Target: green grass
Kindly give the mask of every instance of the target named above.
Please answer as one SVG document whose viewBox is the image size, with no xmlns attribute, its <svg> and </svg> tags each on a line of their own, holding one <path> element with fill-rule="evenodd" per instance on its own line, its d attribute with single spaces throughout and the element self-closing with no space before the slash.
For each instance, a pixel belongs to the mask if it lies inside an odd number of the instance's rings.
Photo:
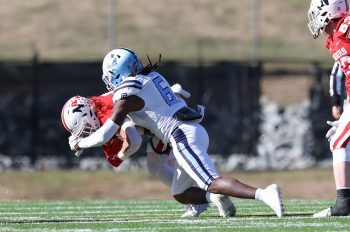
<svg viewBox="0 0 350 232">
<path fill-rule="evenodd" d="M 39 231 L 67 231 L 71 230 L 96 231 L 211 231 L 343 231 L 350 227 L 350 220 L 346 217 L 319 219 L 312 219 L 311 214 L 327 207 L 332 203 L 331 201 L 303 200 L 291 200 L 285 201 L 286 217 L 281 219 L 276 217 L 270 209 L 262 203 L 251 200 L 234 200 L 238 211 L 237 218 L 219 218 L 216 208 L 212 207 L 197 218 L 184 219 L 179 217 L 184 211 L 184 207 L 174 201 L 157 201 L 153 200 L 143 201 L 109 201 L 91 200 L 87 201 L 0 201 L 0 231 L 20 231 L 24 230 Z"/>
</svg>

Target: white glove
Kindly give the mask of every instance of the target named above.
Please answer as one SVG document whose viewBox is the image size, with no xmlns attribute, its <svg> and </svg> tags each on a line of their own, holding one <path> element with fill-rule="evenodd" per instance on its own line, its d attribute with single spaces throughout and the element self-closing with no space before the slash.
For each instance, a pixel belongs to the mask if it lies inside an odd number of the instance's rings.
<svg viewBox="0 0 350 232">
<path fill-rule="evenodd" d="M 333 126 L 327 131 L 326 136 L 327 140 L 330 141 L 331 141 L 331 140 L 335 133 L 338 128 L 339 124 L 339 120 L 335 121 L 327 121 L 327 124 L 331 126 Z"/>
<path fill-rule="evenodd" d="M 180 84 L 175 84 L 171 86 L 171 88 L 174 93 L 179 95 L 185 98 L 189 98 L 191 95 L 191 94 L 182 88 Z"/>
<path fill-rule="evenodd" d="M 78 150 L 73 154 L 78 157 L 83 153 L 84 149 L 79 149 L 81 150 Z"/>
<path fill-rule="evenodd" d="M 81 155 L 83 153 L 83 149 L 77 150 L 75 149 L 75 145 L 79 143 L 80 139 L 81 141 L 82 139 L 81 137 L 77 137 L 73 135 L 72 134 L 69 138 L 69 141 L 70 149 L 77 152 L 75 152 L 75 156 L 77 156 L 77 157 Z"/>
<path fill-rule="evenodd" d="M 203 120 L 205 111 L 205 106 L 201 105 L 197 105 L 198 112 L 202 115 L 202 118 L 197 122 L 199 123 Z"/>
</svg>

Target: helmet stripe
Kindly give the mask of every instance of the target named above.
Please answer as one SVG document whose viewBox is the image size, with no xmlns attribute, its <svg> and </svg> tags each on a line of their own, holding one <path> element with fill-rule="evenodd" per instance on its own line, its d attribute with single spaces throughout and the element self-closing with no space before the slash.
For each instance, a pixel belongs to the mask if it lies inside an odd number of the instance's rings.
<svg viewBox="0 0 350 232">
<path fill-rule="evenodd" d="M 72 132 L 67 125 L 65 121 L 64 114 L 64 110 L 68 102 L 64 105 L 64 106 L 61 112 L 61 117 L 62 123 L 66 130 L 70 132 Z"/>
</svg>

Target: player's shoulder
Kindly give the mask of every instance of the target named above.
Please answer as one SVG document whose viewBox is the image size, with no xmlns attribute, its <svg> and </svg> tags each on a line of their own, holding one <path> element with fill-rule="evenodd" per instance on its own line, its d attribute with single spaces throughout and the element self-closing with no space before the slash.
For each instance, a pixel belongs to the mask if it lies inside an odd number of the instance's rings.
<svg viewBox="0 0 350 232">
<path fill-rule="evenodd" d="M 148 80 L 147 76 L 141 75 L 138 75 L 134 76 L 130 76 L 121 81 L 114 91 L 113 96 L 113 101 L 115 102 L 122 99 L 132 95 L 136 95 L 142 91 L 142 89 L 147 82 Z"/>
<path fill-rule="evenodd" d="M 94 96 L 89 98 L 96 104 L 99 103 L 104 103 L 106 104 L 112 101 L 113 93 L 112 91 L 108 92 L 107 92 L 98 96 Z"/>
<path fill-rule="evenodd" d="M 338 36 L 343 34 L 347 34 L 350 24 L 350 15 L 345 15 L 347 16 L 344 16 L 340 19 L 336 28 L 336 32 L 334 33 L 338 33 Z"/>
<path fill-rule="evenodd" d="M 106 97 L 111 97 L 109 96 L 113 95 L 113 91 L 109 91 L 109 92 L 104 93 L 99 96 Z"/>
<path fill-rule="evenodd" d="M 340 21 L 340 23 L 344 23 L 350 25 L 350 15 L 349 14 L 344 16 L 343 17 Z"/>
</svg>

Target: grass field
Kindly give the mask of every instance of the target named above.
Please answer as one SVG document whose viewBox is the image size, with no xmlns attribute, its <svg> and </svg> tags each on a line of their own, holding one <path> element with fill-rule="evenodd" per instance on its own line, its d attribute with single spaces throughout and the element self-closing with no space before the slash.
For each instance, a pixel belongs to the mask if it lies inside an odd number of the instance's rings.
<svg viewBox="0 0 350 232">
<path fill-rule="evenodd" d="M 152 176 L 146 171 L 131 171 L 117 172 L 109 170 L 87 171 L 76 170 L 36 171 L 25 172 L 16 170 L 9 170 L 1 173 L 0 178 L 0 200 L 89 200 L 93 199 L 114 200 L 172 200 L 170 189 L 160 181 Z M 229 176 L 240 180 L 253 186 L 261 187 L 265 187 L 272 183 L 278 183 L 282 190 L 282 195 L 283 199 L 316 199 L 329 200 L 335 198 L 335 187 L 331 168 L 316 168 L 311 169 L 276 171 L 249 171 L 240 171 L 221 173 L 225 176 Z"/>
<path fill-rule="evenodd" d="M 160 231 L 346 231 L 350 225 L 350 220 L 346 217 L 319 219 L 312 219 L 311 214 L 330 205 L 332 201 L 300 200 L 289 200 L 285 202 L 286 218 L 277 218 L 269 208 L 262 203 L 251 200 L 234 200 L 237 210 L 237 218 L 219 218 L 216 208 L 212 207 L 197 218 L 184 219 L 179 216 L 184 212 L 184 207 L 172 201 L 163 200 L 159 201 L 150 200 L 146 201 L 111 201 L 88 200 L 84 201 L 0 201 L 0 231 L 20 231 L 24 230 L 39 231 Z"/>
</svg>

